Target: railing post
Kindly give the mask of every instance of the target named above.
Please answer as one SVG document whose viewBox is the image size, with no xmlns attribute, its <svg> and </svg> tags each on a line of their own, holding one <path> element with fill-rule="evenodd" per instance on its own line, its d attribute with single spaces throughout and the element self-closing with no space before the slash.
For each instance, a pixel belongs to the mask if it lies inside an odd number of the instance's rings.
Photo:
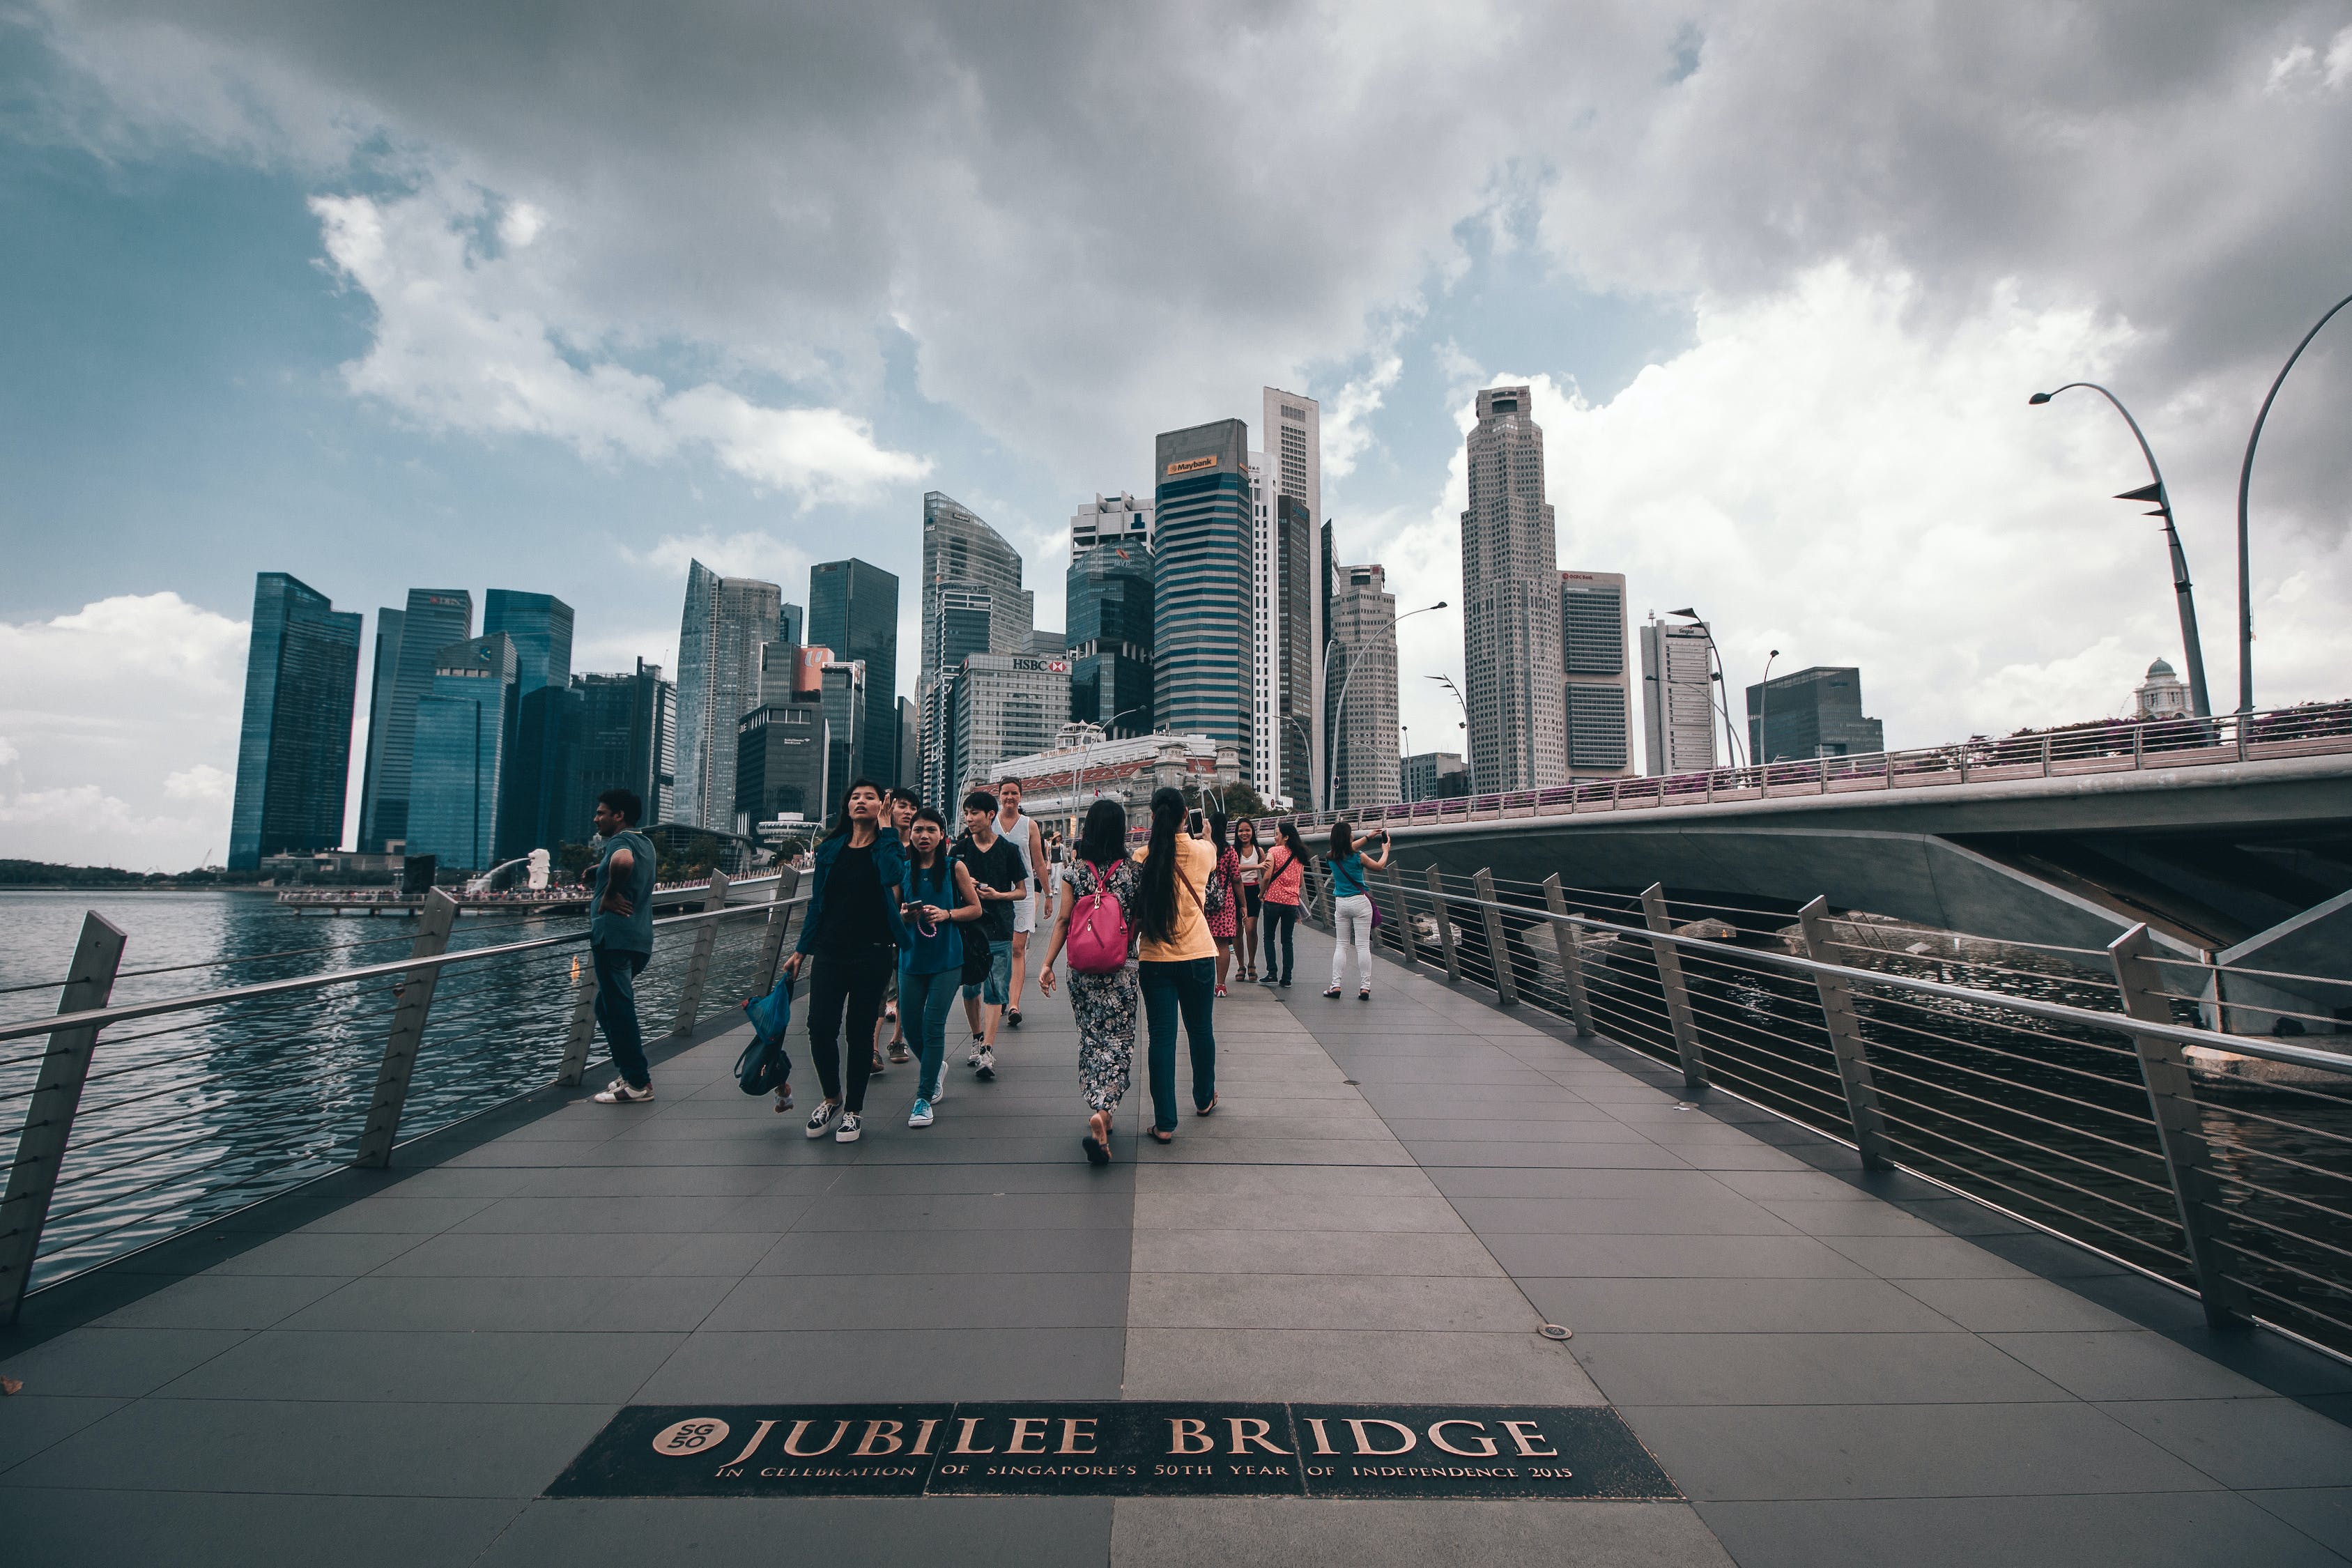
<svg viewBox="0 0 2352 1568">
<path fill-rule="evenodd" d="M 1687 1091 L 1696 1095 L 1707 1087 L 1704 1064 L 1676 946 L 1661 936 L 1671 933 L 1662 884 L 1653 883 L 1642 895 L 1645 923 L 1654 934 L 1651 944 Z"/>
<path fill-rule="evenodd" d="M 577 1087 L 582 1081 L 596 1027 L 593 1008 L 596 992 L 593 950 L 577 961 L 580 966 L 575 983 L 576 996 L 571 1017 L 565 1049 L 555 1081 L 558 1086 Z"/>
<path fill-rule="evenodd" d="M 1398 868 L 1392 865 L 1383 875 L 1394 903 L 1402 964 L 1409 970 L 1417 969 L 1418 962 L 1414 934 L 1405 891 Z"/>
<path fill-rule="evenodd" d="M 1580 944 L 1569 913 L 1559 875 L 1549 875 L 1543 885 L 1556 946 L 1569 997 L 1575 1031 L 1579 1037 L 1591 1037 L 1595 1035 L 1582 974 Z"/>
<path fill-rule="evenodd" d="M 1843 976 L 1816 973 L 1815 980 L 1820 1005 L 1847 1101 L 1851 1126 L 1864 1168 L 1880 1170 L 1895 1168 L 1882 1111 L 1850 987 Z M 1800 935 L 1805 956 L 1820 963 L 1838 963 L 1828 928 L 1826 898 L 1818 895 L 1799 911 Z"/>
<path fill-rule="evenodd" d="M 2041 775 L 2045 779 L 2052 776 L 2053 751 L 2052 736 L 2045 734 L 2042 737 L 2040 750 Z"/>
<path fill-rule="evenodd" d="M 1515 974 L 1511 971 L 1506 929 L 1496 901 L 1490 868 L 1482 868 L 1473 875 L 1474 889 L 1481 904 L 1481 912 L 1488 946 L 1492 982 L 1496 991 L 1499 1004 L 1506 1006 L 1516 1005 L 1518 998 Z"/>
<path fill-rule="evenodd" d="M 2209 1151 L 2183 1047 L 2178 1041 L 2130 1030 L 2149 1097 L 2151 1110 L 2188 1245 L 2189 1258 L 2209 1324 L 2216 1330 L 2242 1326 L 2251 1318 L 2245 1289 L 2229 1277 L 2223 1245 L 2229 1222 L 2209 1164 Z M 2125 932 L 2109 946 L 2126 1016 L 2139 1022 L 2171 1023 L 2171 1010 L 2160 974 L 2147 955 L 2154 946 L 2144 922 Z"/>
<path fill-rule="evenodd" d="M 53 1032 L 42 1057 L 0 1211 L 0 1324 L 14 1324 L 28 1285 L 100 1030 L 87 1026 Z M 89 1011 L 107 1006 L 126 941 L 123 931 L 92 910 L 87 913 L 57 1009 L 60 1015 Z"/>
<path fill-rule="evenodd" d="M 715 912 L 725 908 L 729 880 L 723 872 L 712 870 L 702 910 L 707 917 L 695 933 L 694 942 L 672 1029 L 674 1036 L 690 1033 L 698 1018 L 699 1005 L 720 923 Z"/>
<path fill-rule="evenodd" d="M 796 895 L 799 874 L 797 868 L 787 865 L 779 868 L 777 883 L 772 897 L 777 907 L 770 915 L 759 973 L 758 991 L 761 994 L 772 989 L 782 963 L 793 913 L 790 900 Z"/>
<path fill-rule="evenodd" d="M 440 972 L 437 964 L 404 975 L 374 1091 L 354 1163 L 362 1167 L 387 1167 Z M 438 957 L 444 952 L 458 905 L 446 890 L 436 888 L 425 899 L 411 956 L 415 961 Z"/>
<path fill-rule="evenodd" d="M 1427 868 L 1426 880 L 1433 901 L 1433 912 L 1438 927 L 1444 967 L 1449 982 L 1458 982 L 1462 976 L 1454 929 L 1445 898 L 1441 872 L 1435 864 Z"/>
</svg>

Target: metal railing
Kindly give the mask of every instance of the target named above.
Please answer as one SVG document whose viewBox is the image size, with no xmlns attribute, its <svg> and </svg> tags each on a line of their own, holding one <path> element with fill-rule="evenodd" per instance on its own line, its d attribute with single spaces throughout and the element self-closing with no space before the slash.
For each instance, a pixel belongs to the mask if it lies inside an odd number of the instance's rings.
<svg viewBox="0 0 2352 1568">
<path fill-rule="evenodd" d="M 587 931 L 446 952 L 458 905 L 444 891 L 430 895 L 405 955 L 325 973 L 109 1005 L 127 942 L 122 931 L 89 913 L 54 1016 L 0 1025 L 0 1114 L 25 1106 L 0 1201 L 0 1324 L 13 1321 L 25 1293 L 278 1194 L 338 1166 L 386 1166 L 396 1146 L 549 1083 L 579 1084 L 596 1035 Z M 710 997 L 756 994 L 772 984 L 801 898 L 788 869 L 755 901 L 730 904 L 728 879 L 712 878 L 700 912 L 656 918 L 655 957 L 637 983 L 638 1011 L 649 1037 L 692 1031 Z"/>
<path fill-rule="evenodd" d="M 1663 776 L 1591 779 L 1528 791 L 1357 805 L 1342 810 L 1288 815 L 1303 830 L 1344 820 L 1361 826 L 1416 826 L 1634 809 L 1642 810 L 1860 792 L 1938 788 L 1995 782 L 2189 767 L 2352 752 L 2352 702 L 2334 702 L 2242 715 L 2128 721 L 1992 739 L 1980 736 L 1949 745 L 1723 768 Z"/>
<path fill-rule="evenodd" d="M 2010 963 L 1934 957 L 1963 983 L 1906 972 L 1914 953 L 1869 950 L 1817 898 L 1795 913 L 1684 902 L 1654 885 L 1638 897 L 1438 872 L 1375 877 L 1383 945 L 1408 966 L 1442 965 L 1449 978 L 1495 992 L 1498 1005 L 1532 1006 L 1676 1068 L 1690 1097 L 1724 1092 L 1855 1147 L 1866 1167 L 1904 1169 L 2196 1295 L 2216 1325 L 2261 1321 L 2352 1360 L 2352 1054 L 2199 1027 L 2200 1001 L 2168 992 L 2146 926 L 2097 951 L 2018 944 Z M 1309 918 L 1328 927 L 1321 876 Z M 2287 976 L 2302 984 L 2344 986 L 2320 977 Z"/>
</svg>

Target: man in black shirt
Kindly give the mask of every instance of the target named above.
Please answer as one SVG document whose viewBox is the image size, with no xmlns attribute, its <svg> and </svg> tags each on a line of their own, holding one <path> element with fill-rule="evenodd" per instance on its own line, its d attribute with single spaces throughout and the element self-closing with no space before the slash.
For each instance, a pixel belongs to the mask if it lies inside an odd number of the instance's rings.
<svg viewBox="0 0 2352 1568">
<path fill-rule="evenodd" d="M 982 918 L 965 928 L 962 994 L 974 1040 L 968 1063 L 983 1081 L 994 1077 L 993 1044 L 1010 991 L 1011 945 L 1015 907 L 1028 890 L 1025 865 L 1019 852 L 996 831 L 997 798 L 985 791 L 975 791 L 963 802 L 967 832 L 954 845 L 955 858 L 970 871 L 982 904 Z"/>
</svg>

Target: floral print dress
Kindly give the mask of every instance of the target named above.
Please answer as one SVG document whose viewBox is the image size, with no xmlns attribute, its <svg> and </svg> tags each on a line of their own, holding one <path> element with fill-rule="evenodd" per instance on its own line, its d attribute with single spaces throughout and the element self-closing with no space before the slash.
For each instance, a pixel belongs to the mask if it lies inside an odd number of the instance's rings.
<svg viewBox="0 0 2352 1568">
<path fill-rule="evenodd" d="M 1240 912 L 1239 906 L 1243 897 L 1240 859 L 1235 851 L 1228 847 L 1218 858 L 1213 876 L 1223 883 L 1224 891 L 1223 906 L 1207 917 L 1210 932 L 1213 938 L 1229 942 L 1238 935 Z"/>
<path fill-rule="evenodd" d="M 1069 990 L 1079 1038 L 1079 1072 L 1083 1094 L 1090 1111 L 1110 1112 L 1116 1110 L 1128 1089 L 1138 1029 L 1138 984 L 1132 965 L 1105 974 L 1068 971 Z M 1089 863 L 1075 859 L 1064 871 L 1074 901 L 1103 888 L 1119 903 L 1130 932 L 1136 929 L 1139 873 L 1133 860 L 1122 859 L 1107 868 L 1107 879 Z"/>
</svg>

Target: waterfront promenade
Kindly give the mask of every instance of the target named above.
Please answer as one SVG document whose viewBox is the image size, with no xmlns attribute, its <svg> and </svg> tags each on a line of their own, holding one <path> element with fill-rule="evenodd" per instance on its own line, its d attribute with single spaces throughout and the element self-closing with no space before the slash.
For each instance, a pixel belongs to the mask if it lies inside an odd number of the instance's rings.
<svg viewBox="0 0 2352 1568">
<path fill-rule="evenodd" d="M 721 1020 L 657 1065 L 655 1105 L 611 1110 L 555 1089 L 404 1148 L 389 1173 L 347 1173 L 30 1300 L 0 1367 L 26 1388 L 0 1405 L 0 1509 L 12 1557 L 77 1564 L 291 1562 L 526 1564 L 803 1559 L 836 1563 L 2095 1564 L 2338 1563 L 2352 1549 L 2352 1371 L 2268 1334 L 2211 1337 L 2195 1303 L 1909 1176 L 1863 1176 L 1846 1152 L 1723 1097 L 1687 1109 L 1648 1063 L 1384 963 L 1375 1005 L 1316 994 L 1325 939 L 1307 935 L 1296 989 L 1238 987 L 1218 1011 L 1223 1107 L 1162 1151 L 1138 1137 L 1147 1097 L 1131 1094 L 1110 1170 L 1084 1166 L 1067 1008 L 1034 999 L 991 1086 L 953 1064 L 937 1127 L 904 1128 L 910 1067 L 876 1081 L 864 1142 L 811 1142 L 727 1077 L 742 1036 Z M 1222 1402 L 1614 1410 L 1678 1493 L 1617 1500 L 1097 1496 L 706 1499 L 543 1495 L 625 1408 L 790 1403 Z"/>
</svg>

